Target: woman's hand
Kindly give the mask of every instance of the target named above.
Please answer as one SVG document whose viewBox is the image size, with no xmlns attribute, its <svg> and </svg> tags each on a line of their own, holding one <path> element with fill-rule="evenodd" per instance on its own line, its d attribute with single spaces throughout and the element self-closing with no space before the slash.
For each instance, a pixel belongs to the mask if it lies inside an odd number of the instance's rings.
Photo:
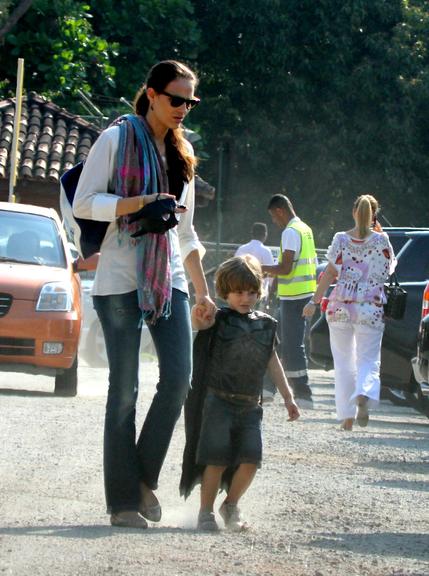
<svg viewBox="0 0 429 576">
<path fill-rule="evenodd" d="M 211 298 L 208 294 L 195 294 L 195 301 L 196 305 L 203 307 L 205 310 L 204 317 L 207 319 L 214 319 L 217 309 L 215 304 Z"/>
<path fill-rule="evenodd" d="M 175 213 L 183 213 L 187 211 L 187 207 L 182 205 L 177 205 L 176 198 L 174 195 L 166 193 L 158 193 L 160 194 L 139 195 L 125 198 L 121 198 L 117 201 L 116 210 L 116 216 L 118 217 L 138 212 L 145 206 L 158 200 L 167 199 L 173 200 L 176 204 Z"/>
<path fill-rule="evenodd" d="M 157 194 L 141 195 L 118 199 L 116 207 L 116 216 L 118 217 L 130 214 L 133 214 L 139 211 L 145 206 L 158 200 L 169 199 L 174 201 L 176 205 L 175 212 L 178 213 L 182 213 L 187 211 L 187 207 L 177 204 L 175 195 L 166 193 L 161 193 Z"/>
<path fill-rule="evenodd" d="M 309 318 L 313 316 L 316 310 L 316 304 L 313 302 L 309 302 L 304 306 L 302 315 Z"/>
<path fill-rule="evenodd" d="M 139 196 L 140 200 L 139 201 L 141 205 L 142 200 L 143 198 L 143 206 L 140 205 L 140 210 L 142 207 L 159 200 L 167 199 L 176 200 L 176 197 L 174 195 L 166 193 L 157 193 L 159 194 L 154 194 Z M 178 205 L 176 201 L 176 203 L 175 213 L 183 213 L 187 211 L 187 207 L 183 205 Z"/>
</svg>

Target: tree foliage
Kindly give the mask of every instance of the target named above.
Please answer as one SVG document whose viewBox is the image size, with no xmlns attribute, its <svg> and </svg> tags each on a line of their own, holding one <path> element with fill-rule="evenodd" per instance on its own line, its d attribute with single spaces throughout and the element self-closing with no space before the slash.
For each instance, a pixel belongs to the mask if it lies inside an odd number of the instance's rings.
<svg viewBox="0 0 429 576">
<path fill-rule="evenodd" d="M 21 0 L 9 16 L 9 7 L 12 2 L 5 0 L 7 1 L 0 1 L 0 43 L 4 37 L 16 24 L 19 20 L 26 12 L 31 6 L 34 0 Z"/>
<path fill-rule="evenodd" d="M 204 133 L 212 140 L 211 150 L 219 139 L 226 143 L 229 172 L 225 184 L 226 229 L 236 230 L 237 212 L 244 206 L 249 230 L 252 219 L 261 218 L 270 195 L 283 190 L 291 197 L 299 213 L 314 225 L 319 238 L 326 243 L 336 228 L 349 226 L 352 199 L 360 193 L 372 193 L 381 199 L 386 216 L 395 224 L 427 224 L 428 209 L 425 200 L 428 169 L 428 127 L 424 109 L 428 102 L 428 33 L 429 16 L 427 4 L 391 0 L 327 1 L 315 3 L 311 0 L 268 2 L 265 10 L 258 9 L 260 2 L 249 0 L 245 3 L 217 0 L 202 3 L 197 14 L 206 42 L 200 53 L 212 115 L 203 118 Z M 209 34 L 211 26 L 216 29 L 216 37 Z M 209 121 L 217 132 L 210 131 Z"/>
<path fill-rule="evenodd" d="M 224 213 L 224 240 L 243 241 L 253 219 L 267 219 L 266 206 L 270 194 L 284 190 L 292 199 L 299 214 L 313 226 L 320 244 L 326 244 L 336 228 L 349 226 L 352 201 L 356 195 L 368 192 L 377 196 L 384 207 L 384 214 L 394 225 L 426 225 L 429 213 L 426 197 L 429 168 L 429 7 L 426 0 L 221 0 L 89 0 L 85 2 L 34 0 L 33 5 L 5 39 L 10 58 L 0 60 L 0 92 L 14 86 L 16 56 L 26 57 L 26 87 L 62 99 L 62 104 L 77 112 L 73 92 L 82 87 L 106 113 L 120 111 L 119 97 L 132 98 L 150 66 L 158 60 L 173 57 L 187 62 L 200 73 L 202 105 L 189 116 L 188 126 L 200 130 L 209 159 L 199 167 L 205 177 L 216 185 L 219 177 L 219 147 L 223 147 L 222 201 Z M 216 212 L 201 210 L 198 215 L 200 231 L 213 236 Z M 11 10 L 17 2 L 1 2 Z"/>
<path fill-rule="evenodd" d="M 95 89 L 101 90 L 107 81 L 113 84 L 114 69 L 110 62 L 110 58 L 115 49 L 115 45 L 94 34 L 88 4 L 71 0 L 35 0 L 32 6 L 18 24 L 6 37 L 3 52 L 7 57 L 2 59 L 0 65 L 0 85 L 5 96 L 15 88 L 13 80 L 16 74 L 16 59 L 21 56 L 25 62 L 25 86 L 28 91 L 33 90 L 51 97 L 57 97 L 65 103 L 79 89 L 90 92 Z"/>
<path fill-rule="evenodd" d="M 170 58 L 180 58 L 195 61 L 198 55 L 198 45 L 200 38 L 198 23 L 194 19 L 193 3 L 189 0 L 92 0 L 91 5 L 95 31 L 102 37 L 117 44 L 118 49 L 112 60 L 117 72 L 115 94 L 130 98 L 144 80 L 146 72 L 158 60 Z"/>
</svg>

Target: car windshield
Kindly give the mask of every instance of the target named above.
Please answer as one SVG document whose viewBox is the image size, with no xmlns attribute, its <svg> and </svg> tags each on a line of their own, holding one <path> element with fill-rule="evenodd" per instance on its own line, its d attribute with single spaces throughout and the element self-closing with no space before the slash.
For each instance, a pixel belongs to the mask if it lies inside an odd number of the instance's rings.
<svg viewBox="0 0 429 576">
<path fill-rule="evenodd" d="M 66 267 L 66 261 L 63 247 L 58 228 L 54 220 L 44 216 L 4 210 L 0 210 L 0 261 L 16 262 L 57 267 Z"/>
</svg>

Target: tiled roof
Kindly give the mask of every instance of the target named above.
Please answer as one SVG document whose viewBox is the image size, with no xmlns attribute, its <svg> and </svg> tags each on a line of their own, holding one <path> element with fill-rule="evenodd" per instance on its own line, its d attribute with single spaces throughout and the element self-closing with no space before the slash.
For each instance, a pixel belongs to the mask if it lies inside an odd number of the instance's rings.
<svg viewBox="0 0 429 576">
<path fill-rule="evenodd" d="M 102 130 L 78 116 L 73 115 L 45 98 L 34 93 L 30 93 L 23 98 L 19 139 L 18 170 L 18 178 L 57 181 L 63 172 L 87 157 L 90 148 Z M 9 99 L 0 102 L 0 178 L 7 178 L 9 173 L 15 109 L 15 99 Z"/>
</svg>

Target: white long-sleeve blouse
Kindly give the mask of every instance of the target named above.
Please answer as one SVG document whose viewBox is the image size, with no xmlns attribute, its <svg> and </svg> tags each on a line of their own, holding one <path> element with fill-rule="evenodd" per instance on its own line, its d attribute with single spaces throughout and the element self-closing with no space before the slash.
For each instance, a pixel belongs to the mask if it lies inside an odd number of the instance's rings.
<svg viewBox="0 0 429 576">
<path fill-rule="evenodd" d="M 108 192 L 114 190 L 117 152 L 119 143 L 119 126 L 114 126 L 103 131 L 92 147 L 81 173 L 73 204 L 74 217 L 110 222 L 102 244 L 92 292 L 93 295 L 103 295 L 127 293 L 137 289 L 137 279 L 136 248 L 132 242 L 125 241 L 119 242 L 116 212 L 116 205 L 121 196 Z M 199 240 L 193 225 L 193 218 L 195 202 L 195 193 L 194 178 L 189 183 L 185 185 L 179 203 L 186 205 L 188 209 L 185 213 L 176 215 L 179 221 L 179 225 L 166 232 L 170 235 L 171 255 L 172 287 L 187 293 L 188 291 L 183 262 L 192 250 L 198 250 L 202 258 L 205 250 Z"/>
</svg>

